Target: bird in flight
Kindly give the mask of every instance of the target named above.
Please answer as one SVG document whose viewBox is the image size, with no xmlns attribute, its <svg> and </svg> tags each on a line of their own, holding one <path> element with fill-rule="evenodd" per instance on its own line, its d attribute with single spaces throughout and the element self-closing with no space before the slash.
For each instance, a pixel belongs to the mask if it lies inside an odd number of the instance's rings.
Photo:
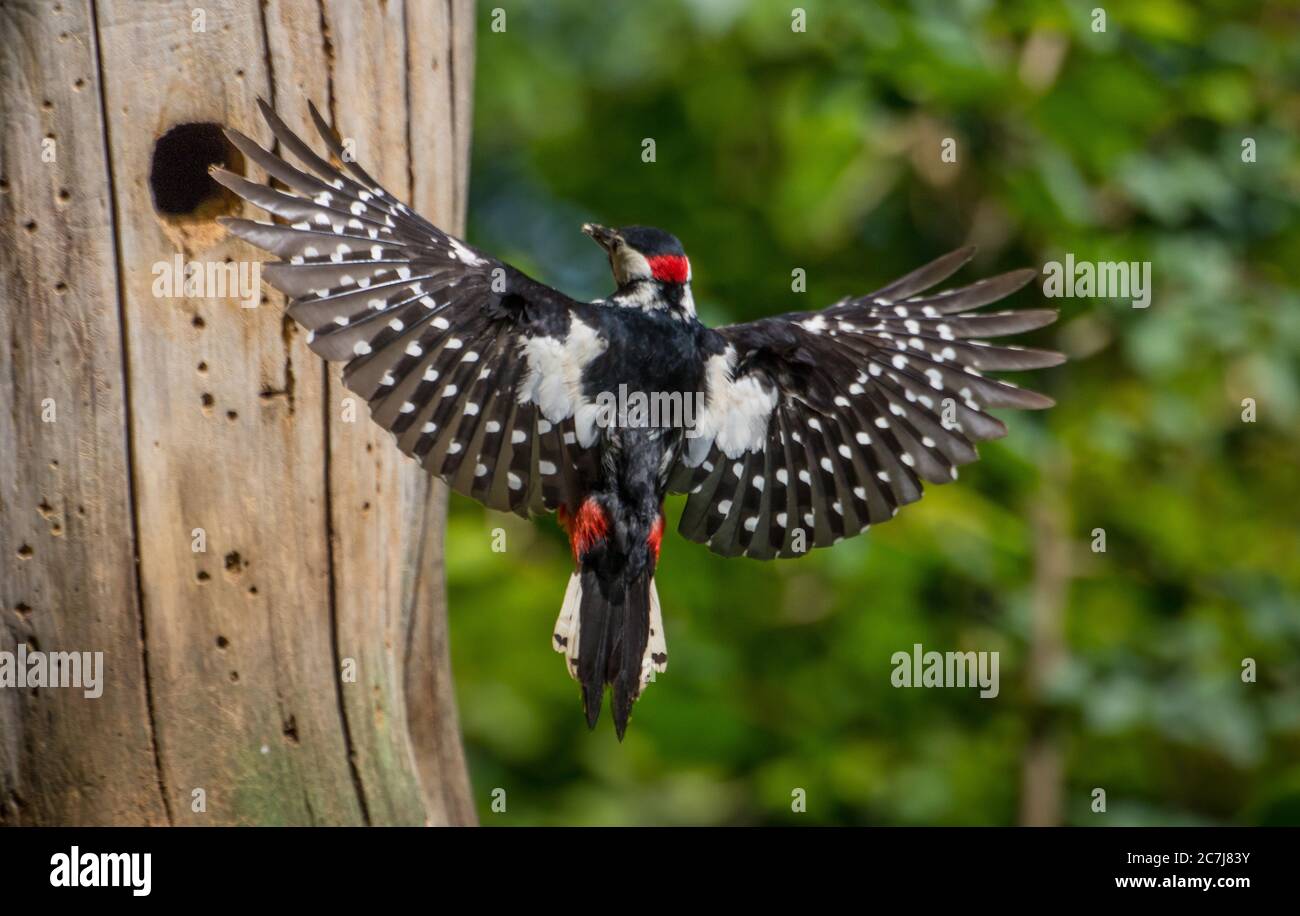
<svg viewBox="0 0 1300 916">
<path fill-rule="evenodd" d="M 688 494 L 678 531 L 723 556 L 792 557 L 864 532 L 922 496 L 922 482 L 945 483 L 976 458 L 975 443 L 1004 436 L 1007 429 L 987 408 L 1049 408 L 1050 397 L 984 376 L 984 370 L 1025 370 L 1057 365 L 1065 358 L 1054 351 L 988 344 L 982 339 L 1020 333 L 1052 323 L 1055 310 L 975 311 L 1022 288 L 1036 271 L 1016 270 L 954 289 L 927 293 L 970 260 L 974 249 L 956 250 L 869 294 L 845 298 L 820 311 L 790 313 L 713 329 L 698 321 L 691 290 L 691 265 L 678 239 L 659 228 L 583 226 L 607 255 L 617 289 L 602 300 L 579 302 L 440 230 L 391 195 L 348 155 L 313 105 L 310 114 L 337 166 L 295 136 L 265 101 L 258 104 L 276 142 L 302 166 L 296 167 L 235 130 L 226 131 L 233 145 L 287 192 L 214 168 L 216 181 L 282 221 L 223 220 L 231 233 L 282 259 L 265 267 L 263 276 L 289 299 L 288 314 L 307 330 L 310 348 L 326 360 L 344 362 L 343 383 L 368 402 L 373 420 L 392 433 L 399 448 L 457 491 L 497 510 L 529 515 L 556 511 L 569 536 L 575 563 L 552 639 L 580 690 L 588 725 L 595 727 L 608 685 L 616 732 L 621 740 L 634 702 L 668 657 L 656 585 L 666 493 Z"/>
</svg>

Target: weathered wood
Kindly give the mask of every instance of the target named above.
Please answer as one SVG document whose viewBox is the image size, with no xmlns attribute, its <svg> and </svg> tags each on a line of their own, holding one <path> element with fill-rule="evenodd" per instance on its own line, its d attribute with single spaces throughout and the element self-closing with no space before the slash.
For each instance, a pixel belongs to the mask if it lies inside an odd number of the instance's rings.
<svg viewBox="0 0 1300 916">
<path fill-rule="evenodd" d="M 126 366 L 126 404 L 118 387 L 118 447 L 131 460 L 142 610 L 128 631 L 150 677 L 140 699 L 151 707 L 157 748 L 115 738 L 118 758 L 149 753 L 147 773 L 174 823 L 470 823 L 474 818 L 450 685 L 440 564 L 443 496 L 370 425 L 363 409 L 348 423 L 346 391 L 310 351 L 269 288 L 259 308 L 243 308 L 232 298 L 161 299 L 154 294 L 155 266 L 181 252 L 186 261 L 251 260 L 254 251 L 216 229 L 211 206 L 192 217 L 159 218 L 150 196 L 149 175 L 154 143 L 172 126 L 184 123 L 231 123 L 268 146 L 271 138 L 256 113 L 255 97 L 270 99 L 293 129 L 309 136 L 308 98 L 333 119 L 371 173 L 445 226 L 462 219 L 466 160 L 453 143 L 407 142 L 421 120 L 407 115 L 428 93 L 445 97 L 449 124 L 467 124 L 470 74 L 449 49 L 469 43 L 474 22 L 445 3 L 205 2 L 203 31 L 194 31 L 193 3 L 100 0 L 96 10 L 107 134 L 88 193 L 114 191 L 117 233 L 100 257 L 117 266 L 121 321 L 110 311 L 108 332 L 125 335 L 125 353 L 114 351 L 118 374 Z M 0 777 L 21 788 L 29 773 L 68 746 L 39 741 Z M 131 510 L 124 503 L 126 564 L 127 598 L 136 598 L 129 560 Z M 17 391 L 14 415 L 31 411 L 29 392 Z M 37 459 L 21 442 L 16 457 L 25 468 Z M 207 551 L 192 552 L 194 529 L 202 529 Z M 55 601 L 49 613 L 60 626 L 67 602 Z M 53 15 L 34 3 L 25 15 L 40 21 Z M 439 68 L 418 64 L 432 53 L 445 57 Z M 37 67 L 27 77 L 38 84 L 52 71 Z M 34 566 L 9 552 L 0 564 Z M 197 789 L 206 795 L 206 812 L 192 804 Z M 99 819 L 130 823 L 138 818 L 116 814 Z"/>
<path fill-rule="evenodd" d="M 0 689 L 0 823 L 161 823 L 167 820 L 155 762 L 133 549 L 126 399 L 118 308 L 115 239 L 93 21 L 87 3 L 66 3 L 57 15 L 48 4 L 34 0 L 0 6 L 0 254 L 0 620 L 0 651 L 15 652 L 19 642 L 44 650 L 102 651 L 110 674 L 102 696 L 90 701 L 77 691 Z M 52 422 L 43 422 L 43 410 L 53 410 Z"/>
</svg>

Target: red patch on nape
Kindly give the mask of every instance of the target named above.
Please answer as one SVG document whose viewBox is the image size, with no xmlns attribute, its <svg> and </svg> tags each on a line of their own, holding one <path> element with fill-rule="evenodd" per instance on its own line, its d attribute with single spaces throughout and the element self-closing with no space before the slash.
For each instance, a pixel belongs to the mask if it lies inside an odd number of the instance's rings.
<svg viewBox="0 0 1300 916">
<path fill-rule="evenodd" d="M 647 258 L 654 278 L 661 281 L 681 284 L 687 282 L 690 271 L 688 258 L 681 255 L 661 255 Z"/>
<path fill-rule="evenodd" d="M 608 532 L 608 521 L 603 509 L 594 498 L 589 497 L 580 506 L 574 516 L 570 517 L 562 506 L 557 513 L 560 523 L 568 533 L 575 562 L 579 561 L 598 543 L 604 541 Z"/>
<path fill-rule="evenodd" d="M 647 542 L 657 564 L 659 560 L 664 524 L 664 519 L 662 513 L 657 517 L 647 538 Z"/>
</svg>

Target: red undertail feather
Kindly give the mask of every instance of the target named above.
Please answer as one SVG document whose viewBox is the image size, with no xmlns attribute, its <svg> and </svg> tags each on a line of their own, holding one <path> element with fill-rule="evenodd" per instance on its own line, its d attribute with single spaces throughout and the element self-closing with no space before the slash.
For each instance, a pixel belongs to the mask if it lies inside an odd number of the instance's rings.
<svg viewBox="0 0 1300 916">
<path fill-rule="evenodd" d="M 580 506 L 576 513 L 571 517 L 562 506 L 558 512 L 559 521 L 568 533 L 575 563 L 579 561 L 596 544 L 604 540 L 608 532 L 608 520 L 603 509 L 594 499 L 589 497 Z"/>
<path fill-rule="evenodd" d="M 664 526 L 664 519 L 661 513 L 657 518 L 648 536 L 647 541 L 655 563 L 657 565 L 659 560 Z"/>
</svg>

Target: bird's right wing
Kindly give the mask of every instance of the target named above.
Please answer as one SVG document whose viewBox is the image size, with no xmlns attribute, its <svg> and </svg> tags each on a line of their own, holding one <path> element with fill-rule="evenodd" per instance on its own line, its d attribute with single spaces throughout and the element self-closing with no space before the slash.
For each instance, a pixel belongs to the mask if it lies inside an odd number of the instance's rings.
<svg viewBox="0 0 1300 916">
<path fill-rule="evenodd" d="M 346 173 L 312 151 L 265 103 L 259 103 L 273 136 L 311 172 L 296 168 L 237 131 L 226 131 L 233 145 L 293 194 L 215 168 L 214 179 L 283 222 L 223 219 L 231 233 L 283 259 L 264 267 L 265 279 L 290 298 L 288 314 L 308 331 L 310 349 L 327 360 L 346 362 L 342 382 L 368 402 L 373 420 L 393 434 L 400 449 L 459 491 L 493 508 L 526 514 L 577 505 L 596 458 L 588 428 L 574 422 L 581 403 L 578 380 L 581 368 L 607 345 L 594 328 L 591 305 L 575 301 L 447 235 L 395 198 L 348 157 L 313 105 L 310 110 L 320 134 Z"/>
<path fill-rule="evenodd" d="M 788 558 L 860 533 L 921 496 L 921 480 L 940 483 L 956 478 L 958 466 L 977 460 L 974 443 L 1006 435 L 1005 425 L 985 412 L 988 407 L 1044 408 L 1054 403 L 1046 396 L 983 376 L 982 370 L 1023 370 L 1059 364 L 1064 357 L 1051 351 L 988 344 L 979 338 L 1018 333 L 1050 324 L 1057 313 L 1044 309 L 982 313 L 972 311 L 1021 289 L 1036 273 L 1031 270 L 1014 271 L 961 288 L 920 296 L 971 258 L 972 248 L 946 255 L 869 295 L 845 300 L 819 312 L 794 313 L 718 329 L 717 353 L 707 364 L 707 401 L 673 469 L 669 487 L 690 494 L 679 525 L 682 534 L 724 555 Z"/>
</svg>

